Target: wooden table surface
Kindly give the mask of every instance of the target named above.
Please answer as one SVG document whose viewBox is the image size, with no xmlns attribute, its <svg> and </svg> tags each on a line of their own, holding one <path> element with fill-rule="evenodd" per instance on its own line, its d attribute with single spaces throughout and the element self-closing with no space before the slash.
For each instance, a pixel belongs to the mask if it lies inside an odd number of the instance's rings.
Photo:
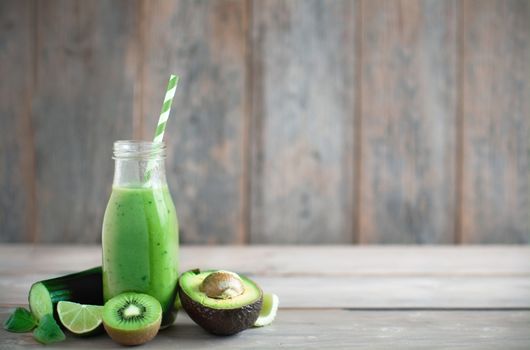
<svg viewBox="0 0 530 350">
<path fill-rule="evenodd" d="M 280 309 L 273 325 L 258 329 L 251 329 L 232 337 L 217 337 L 205 333 L 183 313 L 179 313 L 175 325 L 159 334 L 155 340 L 141 347 L 147 349 L 191 349 L 214 348 L 225 349 L 294 347 L 327 349 L 332 348 L 429 348 L 530 349 L 530 247 L 507 246 L 457 247 L 355 247 L 335 246 L 305 247 L 285 246 L 189 247 L 181 247 L 181 270 L 193 268 L 223 268 L 247 274 L 260 284 L 264 290 L 276 293 L 280 298 Z M 100 261 L 100 248 L 96 246 L 48 246 L 0 245 L 0 320 L 4 320 L 13 307 L 27 304 L 27 293 L 32 282 L 98 265 Z M 77 338 L 67 334 L 67 341 L 46 348 L 104 349 L 121 348 L 104 335 L 91 338 Z M 0 330 L 0 350 L 38 347 L 30 334 L 15 334 Z"/>
</svg>

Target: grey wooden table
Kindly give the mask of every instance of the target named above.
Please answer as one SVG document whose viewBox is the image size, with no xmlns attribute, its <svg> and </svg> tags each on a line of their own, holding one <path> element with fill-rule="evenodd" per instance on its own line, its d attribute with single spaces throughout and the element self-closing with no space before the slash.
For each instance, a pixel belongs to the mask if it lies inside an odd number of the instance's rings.
<svg viewBox="0 0 530 350">
<path fill-rule="evenodd" d="M 300 348 L 343 348 L 406 349 L 419 348 L 530 349 L 530 248 L 493 246 L 479 247 L 355 247 L 332 246 L 315 247 L 269 246 L 233 247 L 181 247 L 182 270 L 196 267 L 229 269 L 249 275 L 265 289 L 279 295 L 281 304 L 275 323 L 269 327 L 248 330 L 234 337 L 216 337 L 205 333 L 181 312 L 174 326 L 161 332 L 156 339 L 142 347 L 146 349 L 191 349 L 214 348 L 226 349 L 295 347 Z M 96 246 L 50 246 L 0 245 L 0 320 L 4 320 L 14 306 L 25 305 L 30 284 L 34 281 L 100 264 L 100 248 Z M 66 341 L 46 348 L 104 349 L 121 348 L 104 335 L 93 338 L 78 338 L 68 335 Z M 14 334 L 0 330 L 0 350 L 40 347 L 29 334 Z"/>
</svg>

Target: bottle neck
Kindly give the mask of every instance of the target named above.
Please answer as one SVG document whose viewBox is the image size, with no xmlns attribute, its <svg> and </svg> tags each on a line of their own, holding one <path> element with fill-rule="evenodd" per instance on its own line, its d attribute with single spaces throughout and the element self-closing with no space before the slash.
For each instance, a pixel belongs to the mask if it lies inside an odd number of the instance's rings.
<svg viewBox="0 0 530 350">
<path fill-rule="evenodd" d="M 153 188 L 166 187 L 167 185 L 165 174 L 165 147 L 163 143 L 157 143 L 142 141 L 118 141 L 114 143 L 114 150 L 115 168 L 113 186 L 118 187 L 132 187 Z"/>
<path fill-rule="evenodd" d="M 115 159 L 115 168 L 113 186 L 118 187 L 151 187 L 153 188 L 166 187 L 167 183 L 165 173 L 165 163 L 163 159 L 152 160 L 148 161 L 144 160 L 124 159 Z"/>
</svg>

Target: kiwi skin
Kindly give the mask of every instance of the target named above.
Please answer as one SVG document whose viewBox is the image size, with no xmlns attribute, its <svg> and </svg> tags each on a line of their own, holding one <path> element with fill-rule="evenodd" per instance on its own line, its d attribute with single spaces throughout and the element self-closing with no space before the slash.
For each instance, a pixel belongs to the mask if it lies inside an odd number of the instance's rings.
<svg viewBox="0 0 530 350">
<path fill-rule="evenodd" d="M 160 327 L 161 321 L 161 316 L 157 323 L 147 327 L 147 328 L 140 330 L 128 331 L 116 329 L 113 328 L 104 323 L 104 327 L 108 335 L 116 342 L 123 345 L 140 345 L 145 343 L 153 339 L 157 334 Z"/>
<path fill-rule="evenodd" d="M 156 320 L 150 324 L 146 325 L 138 324 L 139 329 L 120 329 L 112 326 L 111 324 L 113 320 L 106 320 L 107 314 L 104 309 L 103 316 L 103 325 L 108 335 L 116 342 L 123 345 L 138 345 L 143 344 L 153 339 L 157 334 L 160 328 L 162 319 L 162 310 L 159 302 L 155 299 L 146 295 L 144 297 L 149 297 L 154 302 L 156 302 L 155 307 L 158 312 L 158 316 Z M 125 293 L 117 296 L 114 298 L 119 298 L 126 294 L 135 294 L 133 293 Z M 108 301 L 105 305 L 105 307 L 111 307 Z"/>
</svg>

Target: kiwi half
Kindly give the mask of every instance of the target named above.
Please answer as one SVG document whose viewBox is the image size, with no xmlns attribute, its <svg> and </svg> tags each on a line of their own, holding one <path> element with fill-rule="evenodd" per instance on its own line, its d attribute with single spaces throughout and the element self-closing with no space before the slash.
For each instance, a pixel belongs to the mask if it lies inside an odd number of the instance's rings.
<svg viewBox="0 0 530 350">
<path fill-rule="evenodd" d="M 140 345 L 150 340 L 155 337 L 161 325 L 162 313 L 162 309 L 158 300 L 146 294 L 128 292 L 116 296 L 105 303 L 103 311 L 103 320 L 104 328 L 112 339 L 118 343 L 125 345 Z"/>
</svg>

